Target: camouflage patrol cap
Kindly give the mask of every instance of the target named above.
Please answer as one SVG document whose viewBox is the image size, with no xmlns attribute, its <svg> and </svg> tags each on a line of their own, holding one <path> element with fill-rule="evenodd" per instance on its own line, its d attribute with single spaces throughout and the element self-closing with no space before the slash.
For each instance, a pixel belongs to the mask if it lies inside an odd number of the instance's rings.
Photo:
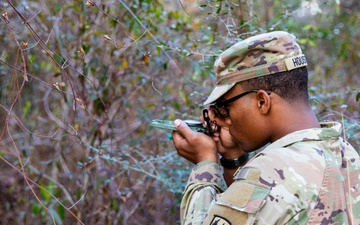
<svg viewBox="0 0 360 225">
<path fill-rule="evenodd" d="M 300 46 L 297 44 L 295 36 L 283 31 L 273 31 L 275 32 L 266 33 L 254 36 L 239 42 L 235 44 L 221 54 L 214 63 L 214 68 L 217 80 L 217 83 L 215 88 L 205 102 L 205 105 L 213 103 L 232 88 L 236 83 L 254 78 L 277 73 L 279 72 L 288 71 L 301 67 L 308 66 L 305 57 L 302 53 Z"/>
</svg>

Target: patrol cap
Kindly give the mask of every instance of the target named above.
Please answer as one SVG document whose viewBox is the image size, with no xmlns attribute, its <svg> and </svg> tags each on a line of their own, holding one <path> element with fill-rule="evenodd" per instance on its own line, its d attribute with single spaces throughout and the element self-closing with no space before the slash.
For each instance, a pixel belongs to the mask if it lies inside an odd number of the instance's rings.
<svg viewBox="0 0 360 225">
<path fill-rule="evenodd" d="M 300 46 L 297 44 L 295 36 L 283 31 L 275 31 L 254 36 L 239 42 L 235 44 L 221 54 L 214 63 L 214 67 L 217 83 L 214 89 L 204 104 L 205 105 L 213 103 L 232 88 L 236 83 L 254 78 L 291 70 L 302 67 L 307 66 L 306 58 L 302 53 Z"/>
</svg>

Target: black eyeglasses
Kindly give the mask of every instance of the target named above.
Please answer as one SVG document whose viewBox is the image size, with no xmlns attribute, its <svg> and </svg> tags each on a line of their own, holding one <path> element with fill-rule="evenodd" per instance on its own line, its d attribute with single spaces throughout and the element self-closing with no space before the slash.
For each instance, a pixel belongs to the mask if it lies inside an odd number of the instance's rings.
<svg viewBox="0 0 360 225">
<path fill-rule="evenodd" d="M 250 93 L 254 92 L 258 92 L 258 90 L 250 90 L 233 97 L 227 100 L 210 105 L 208 108 L 204 108 L 202 111 L 204 121 L 203 126 L 204 127 L 209 131 L 209 135 L 211 136 L 216 132 L 217 132 L 219 128 L 216 123 L 216 121 L 211 121 L 210 119 L 209 112 L 210 114 L 209 109 L 211 110 L 213 107 L 218 115 L 219 114 L 222 118 L 225 118 L 229 116 L 229 113 L 226 107 L 230 103 Z"/>
<path fill-rule="evenodd" d="M 260 90 L 251 90 L 247 91 L 224 101 L 223 101 L 210 105 L 210 108 L 215 108 L 216 112 L 223 118 L 225 118 L 229 116 L 229 112 L 226 106 L 232 102 L 233 102 L 250 93 L 256 93 Z M 270 95 L 270 92 L 267 93 Z"/>
<path fill-rule="evenodd" d="M 216 123 L 216 121 L 211 121 L 209 115 L 211 108 L 214 108 L 216 113 L 217 113 L 223 118 L 225 118 L 229 116 L 229 112 L 227 108 L 228 104 L 235 101 L 244 96 L 250 93 L 256 93 L 260 90 L 250 90 L 245 92 L 226 100 L 221 102 L 216 103 L 211 105 L 207 108 L 204 108 L 202 111 L 204 123 L 203 121 L 203 127 L 207 129 L 209 132 L 208 134 L 211 136 L 216 132 L 220 129 L 219 128 Z M 267 94 L 269 95 L 272 93 L 269 91 L 267 91 Z"/>
</svg>

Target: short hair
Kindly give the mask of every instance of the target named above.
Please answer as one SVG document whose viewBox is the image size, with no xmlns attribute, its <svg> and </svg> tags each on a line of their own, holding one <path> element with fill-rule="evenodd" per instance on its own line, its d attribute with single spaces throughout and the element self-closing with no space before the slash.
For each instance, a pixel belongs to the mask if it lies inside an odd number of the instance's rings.
<svg viewBox="0 0 360 225">
<path fill-rule="evenodd" d="M 308 84 L 308 71 L 306 67 L 302 67 L 289 71 L 281 72 L 266 76 L 259 77 L 239 82 L 239 85 L 246 90 L 258 89 L 262 89 L 267 91 L 274 92 L 285 100 L 291 103 L 295 101 L 302 101 L 305 103 L 309 103 Z"/>
</svg>

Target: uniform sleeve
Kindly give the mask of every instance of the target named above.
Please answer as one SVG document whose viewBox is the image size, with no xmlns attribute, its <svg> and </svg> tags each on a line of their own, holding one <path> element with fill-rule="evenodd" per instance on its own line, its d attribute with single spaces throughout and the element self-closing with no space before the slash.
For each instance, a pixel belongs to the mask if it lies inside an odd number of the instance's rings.
<svg viewBox="0 0 360 225">
<path fill-rule="evenodd" d="M 255 168 L 243 168 L 234 176 L 235 180 L 225 192 L 217 195 L 212 203 L 207 216 L 203 223 L 205 225 L 236 225 L 247 225 L 254 224 L 257 219 L 257 216 L 266 202 L 266 199 L 270 192 L 270 187 L 263 185 L 258 182 L 260 175 L 260 171 Z"/>
<path fill-rule="evenodd" d="M 223 176 L 223 172 L 220 166 L 213 162 L 208 161 L 204 161 L 196 165 L 192 171 L 189 177 L 187 185 L 182 199 L 181 206 L 181 219 L 183 225 L 201 225 L 208 214 L 208 210 L 212 201 L 214 200 L 217 194 L 225 191 L 227 187 L 224 180 Z"/>
<path fill-rule="evenodd" d="M 243 225 L 248 225 L 253 224 L 257 219 L 258 214 L 261 210 L 265 203 L 266 199 L 270 192 L 271 188 L 258 182 L 261 171 L 257 168 L 249 167 L 241 168 L 234 177 L 235 181 L 227 189 L 223 176 L 223 172 L 221 168 L 218 164 L 210 162 L 202 162 L 197 165 L 191 173 L 185 190 L 181 205 L 181 217 L 183 225 Z"/>
</svg>

